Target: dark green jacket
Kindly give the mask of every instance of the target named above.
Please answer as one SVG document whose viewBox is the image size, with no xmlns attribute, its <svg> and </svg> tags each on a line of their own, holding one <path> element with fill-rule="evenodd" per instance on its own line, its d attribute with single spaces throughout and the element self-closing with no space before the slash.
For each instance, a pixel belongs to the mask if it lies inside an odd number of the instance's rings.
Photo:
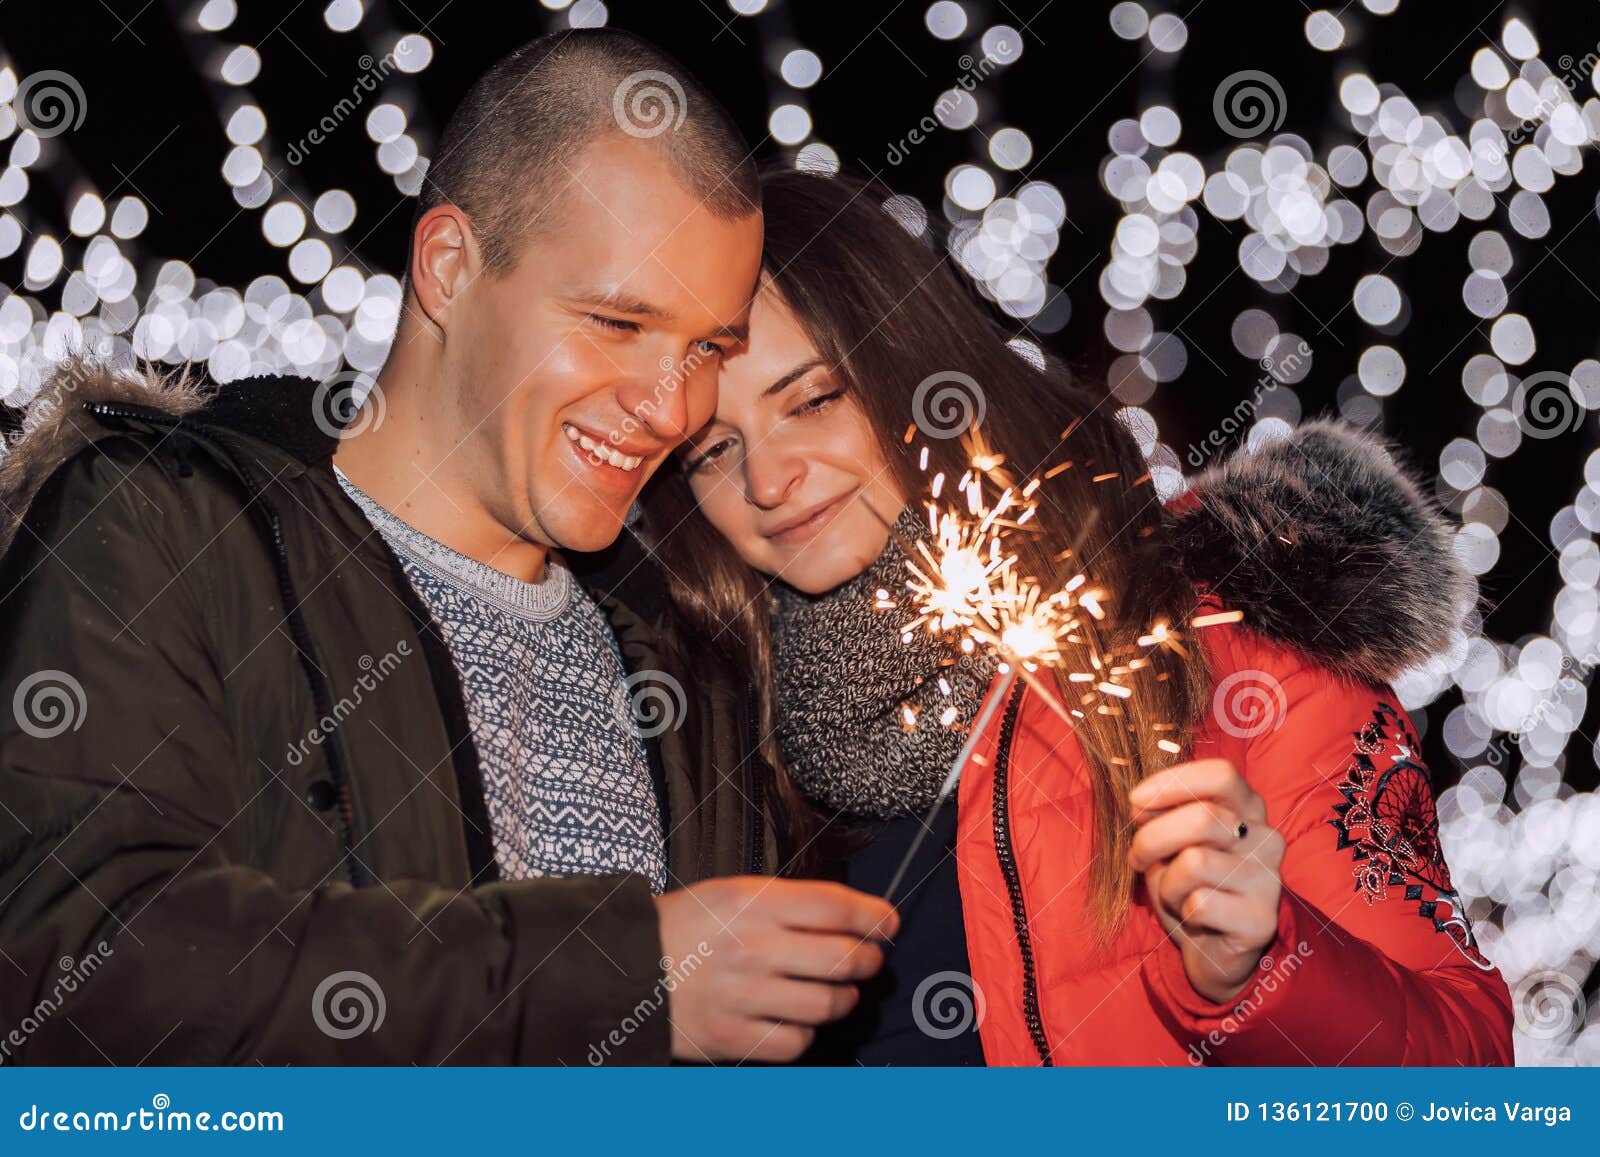
<svg viewBox="0 0 1600 1157">
<path fill-rule="evenodd" d="M 212 391 L 188 381 L 124 380 L 93 367 L 69 363 L 45 388 L 0 463 L 0 1020 L 0 1063 L 664 1063 L 670 1042 L 655 905 L 641 876 L 498 882 L 473 742 L 456 673 L 436 627 L 384 542 L 337 485 L 313 381 L 257 378 Z M 674 886 L 772 863 L 768 817 L 747 803 L 771 794 L 751 749 L 747 697 L 712 665 L 686 660 L 596 579 L 631 671 L 683 687 L 687 711 L 651 742 Z"/>
</svg>

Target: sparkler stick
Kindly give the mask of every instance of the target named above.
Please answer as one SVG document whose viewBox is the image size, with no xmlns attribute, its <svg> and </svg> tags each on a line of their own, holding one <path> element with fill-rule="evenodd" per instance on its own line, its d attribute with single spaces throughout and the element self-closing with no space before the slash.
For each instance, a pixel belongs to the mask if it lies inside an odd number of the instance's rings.
<svg viewBox="0 0 1600 1157">
<path fill-rule="evenodd" d="M 1070 727 L 1074 725 L 1073 717 L 1054 692 L 1034 673 L 1029 671 L 1024 667 L 1018 667 L 1016 673 L 1052 710 L 1060 719 Z"/>
<path fill-rule="evenodd" d="M 961 772 L 971 757 L 995 710 L 1008 696 L 1017 676 L 1019 668 L 1013 664 L 1005 675 L 973 725 L 963 746 L 950 768 L 937 796 L 927 812 L 909 847 L 903 856 L 883 896 L 889 903 L 894 904 L 896 894 L 917 853 L 924 842 L 938 812 L 957 785 Z"/>
</svg>

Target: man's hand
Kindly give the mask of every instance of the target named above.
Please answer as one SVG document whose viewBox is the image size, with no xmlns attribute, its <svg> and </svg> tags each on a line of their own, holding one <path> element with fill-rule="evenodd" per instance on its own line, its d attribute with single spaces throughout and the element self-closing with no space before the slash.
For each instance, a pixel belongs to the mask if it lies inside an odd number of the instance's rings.
<svg viewBox="0 0 1600 1157">
<path fill-rule="evenodd" d="M 1141 782 L 1129 794 L 1136 830 L 1128 860 L 1135 871 L 1142 872 L 1158 919 L 1180 948 L 1189 981 L 1197 993 L 1215 1003 L 1224 1003 L 1242 990 L 1276 935 L 1282 886 L 1280 871 L 1286 841 L 1268 825 L 1264 802 L 1228 760 L 1203 758 L 1166 769 Z"/>
<path fill-rule="evenodd" d="M 817 1026 L 848 1014 L 859 998 L 855 982 L 874 976 L 882 966 L 882 950 L 872 941 L 892 937 L 898 929 L 898 915 L 889 903 L 838 884 L 753 877 L 715 879 L 657 897 L 663 955 L 678 963 L 694 955 L 701 963 L 669 995 L 673 1056 L 678 1059 L 786 1062 L 797 1058 L 811 1044 Z"/>
</svg>

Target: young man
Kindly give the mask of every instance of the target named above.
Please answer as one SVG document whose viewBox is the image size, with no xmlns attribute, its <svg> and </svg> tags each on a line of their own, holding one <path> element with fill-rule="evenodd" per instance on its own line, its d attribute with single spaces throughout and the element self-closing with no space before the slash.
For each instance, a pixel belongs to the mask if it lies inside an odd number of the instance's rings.
<svg viewBox="0 0 1600 1157">
<path fill-rule="evenodd" d="M 765 785 L 740 690 L 659 647 L 639 616 L 606 598 L 610 622 L 552 552 L 610 545 L 643 481 L 712 409 L 718 357 L 741 336 L 759 265 L 761 222 L 747 150 L 724 113 L 675 63 L 631 36 L 600 30 L 534 41 L 481 77 L 447 125 L 413 231 L 404 312 L 388 362 L 344 440 L 323 385 L 296 379 L 254 379 L 210 391 L 71 364 L 49 384 L 0 464 L 0 801 L 0 1032 L 15 1025 L 1 1059 L 93 1063 L 576 1063 L 796 1057 L 817 1024 L 845 1013 L 882 958 L 867 937 L 894 932 L 888 905 L 834 885 L 755 878 L 769 866 Z M 626 103 L 642 78 L 683 104 L 668 132 L 639 128 Z M 646 680 L 683 699 L 666 725 L 635 726 L 625 698 Z"/>
</svg>

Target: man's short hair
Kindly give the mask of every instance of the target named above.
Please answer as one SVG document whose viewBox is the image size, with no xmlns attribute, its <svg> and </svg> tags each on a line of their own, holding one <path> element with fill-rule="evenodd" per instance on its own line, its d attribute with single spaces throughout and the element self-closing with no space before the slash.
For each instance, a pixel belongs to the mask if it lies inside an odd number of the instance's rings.
<svg viewBox="0 0 1600 1157">
<path fill-rule="evenodd" d="M 719 217 L 734 221 L 759 209 L 759 178 L 749 149 L 728 113 L 692 75 L 667 54 L 641 38 L 616 29 L 576 29 L 537 38 L 502 58 L 474 83 L 447 122 L 419 196 L 411 234 L 423 215 L 439 205 L 454 204 L 470 219 L 488 268 L 502 270 L 514 265 L 522 241 L 555 218 L 551 204 L 579 174 L 573 160 L 591 141 L 609 133 L 625 133 L 659 147 L 683 185 Z"/>
</svg>

